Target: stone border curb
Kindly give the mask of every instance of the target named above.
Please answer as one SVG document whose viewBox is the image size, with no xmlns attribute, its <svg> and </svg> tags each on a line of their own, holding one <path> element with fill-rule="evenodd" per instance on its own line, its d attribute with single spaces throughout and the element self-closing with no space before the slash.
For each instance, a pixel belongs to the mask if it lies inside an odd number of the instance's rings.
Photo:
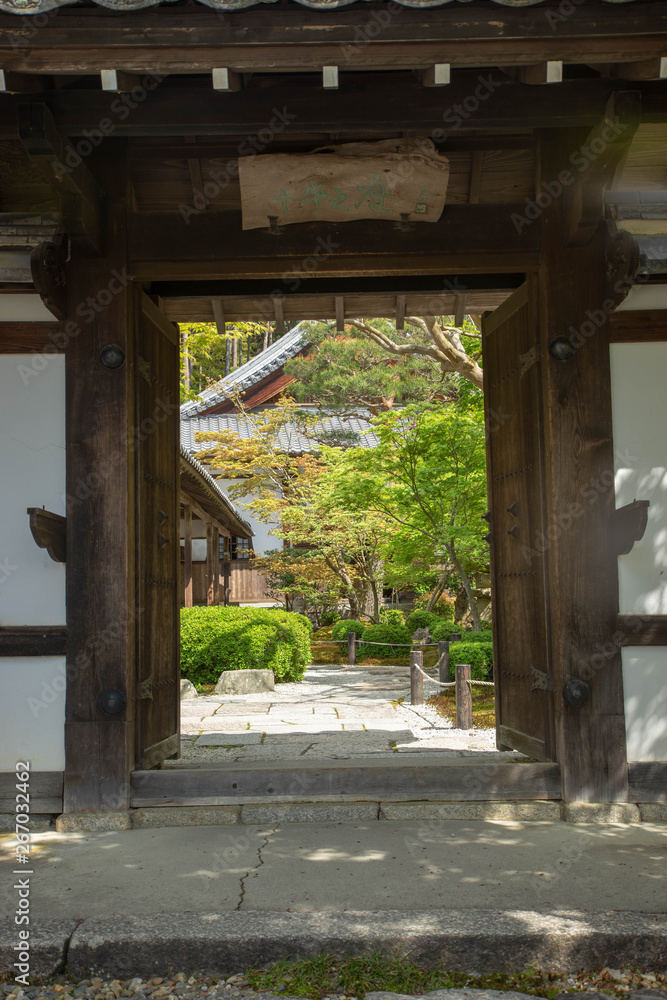
<svg viewBox="0 0 667 1000">
<path fill-rule="evenodd" d="M 577 824 L 634 824 L 642 822 L 667 823 L 667 803 L 566 803 L 544 800 L 516 801 L 348 801 L 344 802 L 296 800 L 291 802 L 257 801 L 227 805 L 160 806 L 135 808 L 125 812 L 83 813 L 62 814 L 55 819 L 55 829 L 60 833 L 113 831 L 146 828 L 215 825 L 321 822 L 358 822 L 408 820 L 510 821 L 523 822 L 565 822 Z M 47 818 L 43 825 L 34 828 L 34 832 L 53 828 Z"/>
<path fill-rule="evenodd" d="M 48 976 L 63 970 L 65 966 L 68 945 L 77 925 L 76 920 L 65 920 L 45 919 L 30 925 L 30 974 L 38 976 Z M 13 946 L 18 943 L 17 933 L 19 928 L 11 917 L 0 923 L 0 972 L 9 972 L 13 976 L 16 971 L 13 966 L 17 956 Z"/>
<path fill-rule="evenodd" d="M 518 971 L 530 963 L 560 973 L 611 965 L 617 967 L 623 964 L 667 970 L 667 923 L 662 915 L 641 913 L 591 912 L 544 914 L 533 911 L 468 910 L 432 912 L 395 910 L 300 913 L 261 911 L 167 914 L 84 920 L 72 935 L 68 953 L 68 974 L 83 978 L 93 972 L 110 974 L 122 979 L 137 975 L 145 977 L 167 970 L 199 970 L 228 974 L 288 957 L 305 959 L 326 951 L 353 956 L 377 951 L 402 954 L 425 966 L 443 961 L 448 968 L 469 972 Z"/>
</svg>

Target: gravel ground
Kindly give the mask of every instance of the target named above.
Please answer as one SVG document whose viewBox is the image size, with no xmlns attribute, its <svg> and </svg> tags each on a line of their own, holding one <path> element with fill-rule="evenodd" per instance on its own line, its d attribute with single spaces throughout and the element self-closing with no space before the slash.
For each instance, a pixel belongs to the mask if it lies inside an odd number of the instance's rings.
<svg viewBox="0 0 667 1000">
<path fill-rule="evenodd" d="M 289 1000 L 286 992 L 275 993 L 250 989 L 247 978 L 241 972 L 225 978 L 200 974 L 188 976 L 184 973 L 144 980 L 137 978 L 122 981 L 101 977 L 73 981 L 63 976 L 50 977 L 39 985 L 21 987 L 12 982 L 0 986 L 0 995 L 7 1000 L 63 1000 L 66 996 L 86 1000 L 145 1000 L 181 1000 L 185 997 L 195 1000 L 222 1000 L 226 997 L 235 997 L 241 1000 Z M 593 1000 L 593 994 L 624 995 L 630 1000 L 667 1000 L 667 975 L 646 970 L 636 971 L 605 969 L 601 973 L 583 974 L 579 976 L 549 976 L 545 983 L 549 990 L 558 992 L 555 1000 L 561 1000 L 564 993 L 585 991 L 589 994 L 586 1000 Z M 356 997 L 339 991 L 328 995 L 324 1000 L 360 1000 Z M 520 978 L 514 986 L 508 977 L 505 988 L 521 990 L 523 984 Z"/>
</svg>

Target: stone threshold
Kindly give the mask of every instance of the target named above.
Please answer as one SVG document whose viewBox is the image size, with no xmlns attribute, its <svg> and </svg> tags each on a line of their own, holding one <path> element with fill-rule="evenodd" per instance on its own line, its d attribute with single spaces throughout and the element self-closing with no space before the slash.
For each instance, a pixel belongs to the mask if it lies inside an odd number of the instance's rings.
<svg viewBox="0 0 667 1000">
<path fill-rule="evenodd" d="M 67 813 L 55 818 L 55 829 L 59 832 L 87 832 L 193 826 L 226 826 L 239 824 L 260 826 L 290 823 L 348 823 L 413 820 L 417 821 L 444 820 L 544 823 L 608 824 L 667 823 L 667 803 L 565 803 L 558 801 L 503 802 L 499 801 L 453 802 L 393 802 L 389 801 L 307 802 L 278 803 L 271 801 L 223 806 L 159 806 L 104 813 Z"/>
</svg>

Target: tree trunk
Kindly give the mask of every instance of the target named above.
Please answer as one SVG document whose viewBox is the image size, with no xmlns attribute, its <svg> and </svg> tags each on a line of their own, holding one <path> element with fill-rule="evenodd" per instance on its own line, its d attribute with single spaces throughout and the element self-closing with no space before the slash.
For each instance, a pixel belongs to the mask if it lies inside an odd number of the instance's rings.
<svg viewBox="0 0 667 1000">
<path fill-rule="evenodd" d="M 427 604 L 426 610 L 430 612 L 432 611 L 443 592 L 448 578 L 451 572 L 451 568 L 447 566 L 442 573 L 435 586 Z"/>
<path fill-rule="evenodd" d="M 475 631 L 480 631 L 481 627 L 479 615 L 470 580 L 467 574 L 459 560 L 451 543 L 447 543 L 447 549 L 455 569 L 459 576 L 467 597 Z"/>
</svg>

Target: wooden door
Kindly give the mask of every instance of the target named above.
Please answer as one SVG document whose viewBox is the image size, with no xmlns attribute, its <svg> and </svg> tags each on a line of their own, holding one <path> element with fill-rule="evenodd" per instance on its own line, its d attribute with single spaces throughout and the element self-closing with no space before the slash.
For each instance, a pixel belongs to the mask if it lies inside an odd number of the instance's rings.
<svg viewBox="0 0 667 1000">
<path fill-rule="evenodd" d="M 179 583 L 180 555 L 179 454 L 179 351 L 177 330 L 142 292 L 137 307 L 136 356 L 136 434 L 137 658 L 137 743 L 136 766 L 142 769 L 154 767 L 167 758 L 180 756 L 180 670 L 179 625 L 180 594 Z"/>
<path fill-rule="evenodd" d="M 483 323 L 483 354 L 487 444 L 487 463 L 494 641 L 494 674 L 496 687 L 497 741 L 500 748 L 513 748 L 540 760 L 554 759 L 552 687 L 547 599 L 547 569 L 549 534 L 545 526 L 543 486 L 544 481 L 541 412 L 540 359 L 538 345 L 537 302 L 532 278 Z"/>
</svg>

